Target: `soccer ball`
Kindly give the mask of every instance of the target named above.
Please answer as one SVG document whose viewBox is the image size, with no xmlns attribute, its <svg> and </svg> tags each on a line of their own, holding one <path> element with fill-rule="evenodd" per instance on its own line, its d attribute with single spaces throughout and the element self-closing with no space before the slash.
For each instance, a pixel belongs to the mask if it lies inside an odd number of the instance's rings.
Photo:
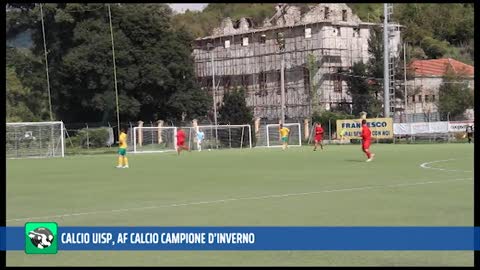
<svg viewBox="0 0 480 270">
<path fill-rule="evenodd" d="M 211 149 L 208 149 L 208 151 L 211 151 Z"/>
</svg>

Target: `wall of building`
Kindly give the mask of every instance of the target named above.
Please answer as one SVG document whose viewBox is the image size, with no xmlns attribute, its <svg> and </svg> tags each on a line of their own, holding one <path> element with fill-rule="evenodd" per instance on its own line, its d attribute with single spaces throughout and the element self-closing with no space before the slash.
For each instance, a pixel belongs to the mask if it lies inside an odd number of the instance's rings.
<svg viewBox="0 0 480 270">
<path fill-rule="evenodd" d="M 439 89 L 443 82 L 443 77 L 418 77 L 407 81 L 408 88 L 410 89 L 408 94 L 407 107 L 407 114 L 420 113 L 433 113 L 438 112 L 438 108 L 436 102 L 438 102 L 439 96 Z M 470 88 L 473 89 L 474 87 L 474 80 L 470 78 L 467 82 Z"/>
<path fill-rule="evenodd" d="M 372 24 L 363 24 L 345 4 L 327 4 L 317 6 L 317 10 L 313 9 L 303 17 L 301 23 L 298 23 L 298 15 L 295 11 L 288 13 L 292 16 L 283 22 L 277 20 L 277 26 L 262 29 L 233 30 L 228 20 L 223 21 L 224 31 L 218 29 L 214 32 L 219 35 L 197 40 L 194 52 L 196 75 L 203 87 L 211 92 L 212 80 L 212 53 L 214 58 L 215 81 L 218 86 L 216 93 L 217 101 L 221 104 L 224 93 L 238 87 L 242 87 L 247 90 L 247 105 L 252 107 L 255 117 L 277 119 L 280 115 L 280 72 L 282 55 L 276 42 L 276 34 L 283 31 L 286 43 L 285 54 L 285 74 L 286 118 L 301 118 L 310 116 L 313 107 L 317 108 L 330 109 L 341 102 L 351 102 L 347 87 L 346 78 L 337 73 L 348 73 L 354 63 L 360 61 L 367 62 L 369 57 L 368 50 L 368 41 Z M 316 60 L 315 73 L 311 75 L 307 58 L 312 54 Z M 330 6 L 330 13 L 336 21 L 321 19 L 325 6 Z M 343 9 L 347 10 L 347 20 L 343 21 Z M 297 25 L 287 27 L 278 26 L 287 23 L 291 25 L 293 21 Z M 310 90 L 315 85 L 314 95 L 310 95 Z M 335 5 L 344 5 L 335 10 Z M 305 36 L 307 31 L 311 33 L 310 37 Z M 213 44 L 208 50 L 208 43 Z M 400 37 L 399 31 L 396 36 Z M 315 13 L 317 18 L 315 23 Z"/>
</svg>

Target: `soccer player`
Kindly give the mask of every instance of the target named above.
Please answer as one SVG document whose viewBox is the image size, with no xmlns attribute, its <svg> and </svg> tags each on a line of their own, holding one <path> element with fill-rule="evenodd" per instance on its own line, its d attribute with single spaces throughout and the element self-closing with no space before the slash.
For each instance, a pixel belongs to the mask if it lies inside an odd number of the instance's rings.
<svg viewBox="0 0 480 270">
<path fill-rule="evenodd" d="M 318 145 L 320 144 L 321 149 L 323 150 L 323 145 L 322 143 L 324 131 L 320 123 L 316 123 L 315 132 L 315 139 L 314 137 L 315 146 L 313 150 L 314 151 L 316 151 Z"/>
<path fill-rule="evenodd" d="M 198 151 L 201 151 L 201 148 L 202 142 L 204 138 L 204 132 L 203 132 L 199 130 L 197 132 L 197 145 Z"/>
<path fill-rule="evenodd" d="M 372 160 L 375 155 L 376 154 L 371 153 L 369 149 L 371 142 L 371 132 L 369 128 L 366 123 L 367 123 L 365 119 L 363 119 L 362 122 L 362 129 L 361 133 L 362 141 L 362 149 L 365 154 L 366 154 L 368 159 L 365 161 L 368 162 L 372 161 Z"/>
<path fill-rule="evenodd" d="M 185 138 L 186 136 L 184 131 L 180 128 L 177 132 L 177 136 L 176 134 L 177 140 L 177 152 L 179 156 L 181 151 L 182 150 L 188 150 L 188 147 L 185 146 Z"/>
<path fill-rule="evenodd" d="M 121 128 L 121 132 L 119 136 L 119 146 L 118 155 L 119 153 L 118 160 L 118 166 L 117 164 L 116 168 L 129 168 L 128 161 L 127 156 L 126 158 L 127 142 L 127 135 L 125 132 L 125 128 Z"/>
<path fill-rule="evenodd" d="M 288 146 L 288 138 L 290 130 L 288 128 L 284 127 L 283 128 L 283 124 L 280 124 L 279 129 L 281 140 L 283 144 L 282 146 L 282 150 L 285 150 Z"/>
<path fill-rule="evenodd" d="M 344 139 L 345 134 L 346 130 L 344 129 L 343 128 L 340 132 L 340 140 L 343 141 Z"/>
<path fill-rule="evenodd" d="M 473 127 L 472 125 L 468 125 L 466 128 L 466 132 L 468 140 L 468 143 L 471 143 L 473 135 Z"/>
</svg>

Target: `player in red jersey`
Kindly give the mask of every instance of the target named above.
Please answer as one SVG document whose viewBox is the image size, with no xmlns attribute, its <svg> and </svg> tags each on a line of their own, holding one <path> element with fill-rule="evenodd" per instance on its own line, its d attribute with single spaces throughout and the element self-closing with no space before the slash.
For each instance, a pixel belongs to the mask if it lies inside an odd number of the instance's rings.
<svg viewBox="0 0 480 270">
<path fill-rule="evenodd" d="M 185 138 L 186 136 L 183 130 L 181 129 L 182 128 L 178 129 L 176 137 L 177 139 L 177 152 L 179 156 L 181 151 L 182 150 L 188 150 L 188 147 L 185 146 Z"/>
<path fill-rule="evenodd" d="M 316 123 L 315 130 L 315 139 L 314 137 L 315 146 L 313 150 L 314 151 L 316 151 L 318 145 L 320 145 L 320 146 L 323 151 L 323 143 L 322 145 L 324 131 L 320 123 Z"/>
<path fill-rule="evenodd" d="M 375 155 L 376 154 L 371 153 L 369 149 L 371 142 L 371 132 L 369 128 L 365 119 L 363 119 L 362 122 L 362 130 L 361 134 L 362 140 L 362 149 L 365 154 L 366 154 L 368 159 L 365 161 L 369 162 L 372 160 Z"/>
</svg>

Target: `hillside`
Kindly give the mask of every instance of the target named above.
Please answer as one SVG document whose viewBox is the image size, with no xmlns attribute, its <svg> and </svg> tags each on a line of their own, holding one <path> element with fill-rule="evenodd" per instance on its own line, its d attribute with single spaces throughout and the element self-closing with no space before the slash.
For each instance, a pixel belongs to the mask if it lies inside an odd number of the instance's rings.
<svg viewBox="0 0 480 270">
<path fill-rule="evenodd" d="M 408 58 L 434 58 L 450 57 L 469 64 L 474 64 L 474 9 L 473 4 L 394 4 L 394 20 L 406 27 L 403 37 L 408 46 Z M 256 26 L 261 26 L 265 18 L 270 18 L 275 12 L 275 4 L 271 3 L 265 4 L 240 4 L 210 4 L 202 11 L 188 11 L 183 14 L 177 14 L 172 18 L 175 26 L 186 28 L 195 38 L 209 35 L 214 27 L 219 26 L 222 19 L 226 17 L 237 20 L 243 17 L 250 17 Z M 349 3 L 352 10 L 365 22 L 382 22 L 383 16 L 383 4 L 372 3 L 364 4 Z M 304 12 L 316 4 L 297 4 Z"/>
</svg>

